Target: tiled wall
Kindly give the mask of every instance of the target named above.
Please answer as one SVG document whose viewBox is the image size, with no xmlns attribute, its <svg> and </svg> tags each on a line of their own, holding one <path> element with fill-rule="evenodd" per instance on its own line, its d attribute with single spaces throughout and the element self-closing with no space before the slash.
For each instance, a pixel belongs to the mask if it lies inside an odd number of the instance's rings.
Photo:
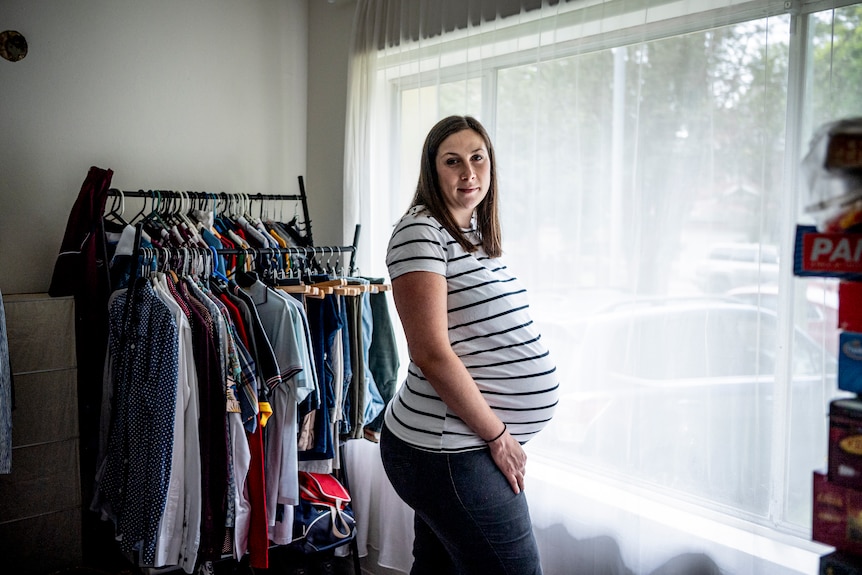
<svg viewBox="0 0 862 575">
<path fill-rule="evenodd" d="M 74 300 L 70 298 L 51 298 L 44 294 L 13 294 L 3 296 L 16 409 L 12 412 L 12 473 L 0 476 L 0 548 L 5 572 L 19 574 L 42 574 L 81 564 L 81 496 L 78 450 L 77 384 L 75 350 Z"/>
</svg>

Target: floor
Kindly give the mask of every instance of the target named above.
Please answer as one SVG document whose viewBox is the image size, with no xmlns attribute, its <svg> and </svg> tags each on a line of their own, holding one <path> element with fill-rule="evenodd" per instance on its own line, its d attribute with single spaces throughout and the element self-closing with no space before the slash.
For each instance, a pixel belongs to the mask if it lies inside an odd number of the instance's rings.
<svg viewBox="0 0 862 575">
<path fill-rule="evenodd" d="M 241 562 L 228 558 L 214 562 L 210 575 L 360 575 L 355 568 L 353 558 L 349 552 L 347 557 L 336 557 L 334 550 L 325 551 L 313 554 L 306 554 L 286 546 L 274 546 L 269 549 L 269 569 L 250 568 L 247 555 Z M 86 524 L 88 536 L 85 537 L 84 566 L 71 568 L 53 572 L 47 575 L 186 575 L 181 568 L 152 569 L 146 570 L 138 569 L 121 553 L 115 544 L 104 543 L 112 541 L 113 536 L 110 525 L 106 522 L 94 521 Z"/>
<path fill-rule="evenodd" d="M 316 556 L 293 553 L 278 553 L 274 551 L 270 555 L 270 568 L 265 570 L 257 569 L 250 571 L 235 571 L 236 575 L 243 575 L 250 573 L 257 575 L 360 575 L 355 571 L 353 557 L 336 557 L 331 553 L 322 553 Z"/>
<path fill-rule="evenodd" d="M 360 575 L 356 570 L 352 556 L 344 557 L 335 557 L 333 553 L 321 553 L 317 555 L 306 555 L 273 549 L 270 553 L 269 569 L 249 568 L 247 561 L 237 562 L 229 559 L 217 562 L 213 565 L 212 575 Z M 144 575 L 147 571 L 131 567 L 126 563 L 116 564 L 112 566 L 88 567 L 76 567 L 54 572 L 49 575 Z M 155 571 L 160 575 L 186 575 L 181 569 L 165 569 Z"/>
</svg>

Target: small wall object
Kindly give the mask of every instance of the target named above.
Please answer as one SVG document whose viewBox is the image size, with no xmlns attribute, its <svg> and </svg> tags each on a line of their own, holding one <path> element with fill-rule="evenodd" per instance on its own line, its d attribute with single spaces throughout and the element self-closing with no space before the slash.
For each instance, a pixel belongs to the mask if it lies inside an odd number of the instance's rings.
<svg viewBox="0 0 862 575">
<path fill-rule="evenodd" d="M 28 49 L 28 45 L 26 39 L 19 32 L 12 30 L 7 30 L 0 33 L 0 57 L 12 62 L 16 62 L 21 60 L 27 55 Z"/>
</svg>

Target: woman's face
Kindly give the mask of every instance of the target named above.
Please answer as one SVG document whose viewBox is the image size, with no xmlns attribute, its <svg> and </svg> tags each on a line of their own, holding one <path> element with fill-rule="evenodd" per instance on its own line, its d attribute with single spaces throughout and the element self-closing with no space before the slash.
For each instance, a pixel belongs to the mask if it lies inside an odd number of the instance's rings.
<svg viewBox="0 0 862 575">
<path fill-rule="evenodd" d="M 436 167 L 440 189 L 445 203 L 456 223 L 463 228 L 469 227 L 471 217 L 475 209 L 485 197 L 489 188 L 491 177 L 491 163 L 486 145 L 482 137 L 474 130 L 466 129 L 448 136 L 439 146 L 436 159 Z"/>
</svg>

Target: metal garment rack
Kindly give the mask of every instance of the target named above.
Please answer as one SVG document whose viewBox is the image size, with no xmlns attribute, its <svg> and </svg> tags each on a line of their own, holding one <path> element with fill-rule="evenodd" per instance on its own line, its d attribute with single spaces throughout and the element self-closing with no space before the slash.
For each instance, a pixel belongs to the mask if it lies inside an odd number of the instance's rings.
<svg viewBox="0 0 862 575">
<path fill-rule="evenodd" d="M 255 253 L 264 254 L 325 255 L 330 255 L 347 253 L 351 254 L 348 270 L 350 274 L 354 273 L 357 247 L 361 228 L 358 223 L 355 227 L 352 244 L 347 246 L 314 246 L 312 239 L 311 226 L 303 177 L 298 176 L 300 194 L 283 195 L 275 194 L 248 194 L 214 193 L 198 191 L 150 190 L 124 191 L 113 188 L 108 190 L 108 196 L 124 198 L 128 197 L 150 199 L 154 201 L 182 199 L 198 201 L 260 201 L 262 206 L 263 201 L 300 201 L 303 214 L 303 238 L 308 241 L 308 246 L 276 248 L 271 247 L 246 249 L 214 249 L 215 252 L 222 255 Z M 346 489 L 350 489 L 344 454 L 344 442 L 340 442 L 338 446 L 341 465 L 334 474 L 344 485 Z M 355 575 L 361 575 L 361 567 L 356 534 L 346 543 L 350 547 Z M 141 252 L 142 223 L 134 224 L 135 230 L 133 261 L 136 261 Z"/>
<path fill-rule="evenodd" d="M 176 199 L 189 199 L 199 201 L 237 200 L 256 201 L 300 201 L 303 213 L 303 220 L 305 235 L 310 245 L 313 245 L 313 238 L 311 230 L 311 221 L 307 201 L 307 196 L 303 176 L 298 176 L 300 194 L 246 194 L 221 192 L 217 193 L 202 191 L 150 190 L 125 191 L 114 188 L 108 190 L 108 196 L 132 197 L 156 200 L 165 198 Z"/>
<path fill-rule="evenodd" d="M 108 196 L 126 198 L 124 197 L 150 199 L 154 201 L 182 199 L 198 201 L 261 201 L 261 210 L 264 201 L 300 201 L 303 214 L 303 236 L 309 246 L 278 248 L 255 248 L 251 250 L 233 249 L 217 249 L 217 253 L 227 255 L 254 252 L 267 254 L 274 253 L 301 255 L 329 255 L 347 253 L 351 254 L 348 270 L 351 274 L 355 269 L 356 252 L 360 233 L 360 224 L 356 225 L 352 244 L 348 246 L 314 246 L 312 230 L 307 201 L 307 196 L 303 176 L 298 176 L 300 193 L 283 195 L 277 194 L 235 194 L 222 192 L 218 193 L 199 191 L 149 190 L 126 191 L 113 188 L 108 190 Z M 141 227 L 136 225 L 135 254 L 139 253 Z"/>
</svg>

